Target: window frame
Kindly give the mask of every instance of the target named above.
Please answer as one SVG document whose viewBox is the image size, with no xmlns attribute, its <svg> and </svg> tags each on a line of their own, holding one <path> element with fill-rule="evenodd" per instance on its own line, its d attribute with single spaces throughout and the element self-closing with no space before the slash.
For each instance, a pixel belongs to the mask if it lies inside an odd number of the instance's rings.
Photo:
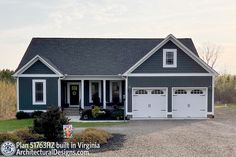
<svg viewBox="0 0 236 157">
<path fill-rule="evenodd" d="M 136 95 L 145 95 L 148 94 L 148 90 L 145 89 L 137 89 L 135 92 Z M 142 91 L 141 93 L 136 93 L 136 92 L 138 92 L 138 91 Z M 143 92 L 144 91 L 144 92 Z"/>
<path fill-rule="evenodd" d="M 110 81 L 110 102 L 111 104 L 113 99 L 112 92 L 112 84 L 113 82 L 117 82 L 119 86 L 119 102 L 122 102 L 122 86 L 121 81 Z"/>
<path fill-rule="evenodd" d="M 44 79 L 36 79 L 38 80 L 34 79 L 32 81 L 32 97 L 33 103 L 32 101 L 33 105 L 46 105 L 46 99 L 47 101 L 46 94 L 47 96 L 46 91 L 46 80 Z M 36 101 L 36 83 L 43 83 L 43 101 Z"/>
<path fill-rule="evenodd" d="M 163 49 L 163 68 L 176 68 L 177 66 L 177 49 Z M 172 52 L 173 54 L 173 64 L 169 65 L 170 64 L 166 64 L 166 58 L 167 52 Z"/>
<path fill-rule="evenodd" d="M 154 89 L 152 90 L 151 91 L 151 95 L 163 95 L 164 93 L 165 92 L 161 89 Z M 157 91 L 159 92 L 156 92 Z"/>
<path fill-rule="evenodd" d="M 190 94 L 196 95 L 194 94 L 199 95 L 204 94 L 203 90 L 201 89 L 194 89 L 190 91 Z"/>
<path fill-rule="evenodd" d="M 98 89 L 99 87 L 98 92 L 98 94 L 100 99 L 100 103 L 102 98 L 101 95 L 101 81 L 97 80 L 94 81 L 94 80 L 91 81 L 90 79 L 89 84 L 89 103 L 93 103 L 92 96 L 92 83 L 98 83 Z"/>
<path fill-rule="evenodd" d="M 186 89 L 177 89 L 174 92 L 175 95 L 185 95 L 185 94 L 188 94 L 188 91 Z M 176 93 L 176 92 L 178 92 Z M 180 91 L 181 91 L 181 92 Z M 179 93 L 180 92 L 180 93 Z"/>
</svg>

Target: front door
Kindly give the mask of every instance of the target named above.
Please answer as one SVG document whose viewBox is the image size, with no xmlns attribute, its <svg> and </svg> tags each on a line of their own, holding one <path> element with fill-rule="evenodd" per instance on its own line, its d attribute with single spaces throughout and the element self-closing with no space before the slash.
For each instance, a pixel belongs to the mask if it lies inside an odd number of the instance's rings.
<svg viewBox="0 0 236 157">
<path fill-rule="evenodd" d="M 75 84 L 73 84 L 69 86 L 70 96 L 70 106 L 78 106 L 79 104 L 79 85 Z"/>
</svg>

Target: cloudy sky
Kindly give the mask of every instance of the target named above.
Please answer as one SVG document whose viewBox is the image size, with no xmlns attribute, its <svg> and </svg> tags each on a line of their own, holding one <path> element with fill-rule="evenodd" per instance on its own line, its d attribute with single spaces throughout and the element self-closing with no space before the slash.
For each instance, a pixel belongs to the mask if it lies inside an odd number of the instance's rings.
<svg viewBox="0 0 236 157">
<path fill-rule="evenodd" d="M 190 37 L 194 40 L 196 47 L 201 47 L 206 43 L 213 45 L 217 45 L 221 46 L 221 53 L 216 68 L 219 73 L 227 72 L 236 74 L 236 4 L 235 0 L 180 0 L 176 1 L 172 0 L 39 0 L 35 1 L 29 0 L 0 0 L 0 69 L 6 68 L 14 70 L 18 65 L 32 37 L 155 37 L 165 37 L 171 33 L 178 37 Z"/>
</svg>

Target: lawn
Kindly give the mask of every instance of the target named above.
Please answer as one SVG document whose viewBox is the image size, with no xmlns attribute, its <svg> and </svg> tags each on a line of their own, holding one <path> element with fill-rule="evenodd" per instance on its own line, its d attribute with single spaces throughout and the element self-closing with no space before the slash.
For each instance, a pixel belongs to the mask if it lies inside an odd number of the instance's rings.
<svg viewBox="0 0 236 157">
<path fill-rule="evenodd" d="M 219 108 L 225 108 L 236 109 L 236 104 L 225 104 L 227 105 L 223 104 L 218 104 L 214 107 Z"/>
<path fill-rule="evenodd" d="M 12 131 L 23 128 L 32 127 L 33 123 L 33 119 L 25 119 L 19 120 L 13 119 L 11 120 L 0 120 L 0 132 L 5 132 Z M 124 122 L 72 122 L 72 124 L 74 128 L 83 127 L 93 127 L 106 126 L 110 126 L 117 125 L 128 124 Z"/>
<path fill-rule="evenodd" d="M 26 128 L 33 125 L 33 119 L 24 119 L 20 120 L 12 119 L 10 120 L 0 120 L 0 132 L 14 131 L 14 130 L 22 128 Z"/>
</svg>

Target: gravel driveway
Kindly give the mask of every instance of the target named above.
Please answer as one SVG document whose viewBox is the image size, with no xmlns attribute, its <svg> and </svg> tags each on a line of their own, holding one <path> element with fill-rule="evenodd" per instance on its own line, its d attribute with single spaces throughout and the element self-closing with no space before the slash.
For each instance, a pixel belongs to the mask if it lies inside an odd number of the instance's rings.
<svg viewBox="0 0 236 157">
<path fill-rule="evenodd" d="M 139 121 L 131 121 L 126 125 L 109 127 L 101 127 L 104 129 L 109 131 L 113 133 L 121 133 L 126 135 L 126 139 L 122 147 L 116 149 L 112 151 L 108 151 L 92 154 L 92 156 L 122 156 L 120 157 L 129 156 L 137 156 L 135 157 L 144 156 L 156 156 L 160 157 L 165 156 L 188 156 L 186 157 L 195 156 L 210 156 L 214 157 L 231 156 L 236 156 L 236 110 L 224 109 L 216 109 L 216 119 L 200 120 L 161 120 Z"/>
</svg>

